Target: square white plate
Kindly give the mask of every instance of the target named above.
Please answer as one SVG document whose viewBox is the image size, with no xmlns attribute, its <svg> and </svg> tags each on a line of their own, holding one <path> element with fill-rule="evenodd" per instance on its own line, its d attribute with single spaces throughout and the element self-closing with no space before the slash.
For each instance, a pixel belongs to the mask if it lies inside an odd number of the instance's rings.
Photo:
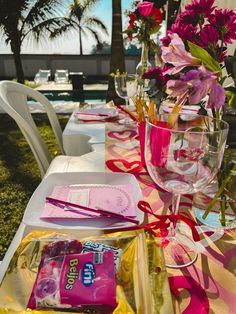
<svg viewBox="0 0 236 314">
<path fill-rule="evenodd" d="M 132 196 L 135 204 L 137 204 L 139 200 L 143 199 L 142 193 L 138 183 L 134 175 L 126 173 L 89 172 L 72 172 L 70 173 L 53 173 L 45 178 L 39 185 L 33 194 L 26 208 L 23 220 L 25 224 L 30 226 L 60 229 L 64 228 L 77 229 L 113 229 L 124 228 L 136 225 L 129 222 L 120 221 L 115 218 L 108 218 L 104 217 L 98 218 L 68 219 L 41 219 L 40 217 L 45 205 L 45 198 L 51 194 L 53 189 L 56 185 L 90 184 L 104 184 L 108 185 L 131 184 L 132 190 Z M 142 223 L 144 219 L 144 213 L 136 207 L 136 217 L 132 217 Z"/>
</svg>

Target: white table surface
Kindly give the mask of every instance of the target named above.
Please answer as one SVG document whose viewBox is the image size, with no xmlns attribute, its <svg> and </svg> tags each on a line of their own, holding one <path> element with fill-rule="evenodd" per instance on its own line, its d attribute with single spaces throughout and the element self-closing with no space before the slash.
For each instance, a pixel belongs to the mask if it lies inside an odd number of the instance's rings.
<svg viewBox="0 0 236 314">
<path fill-rule="evenodd" d="M 89 123 L 78 121 L 74 114 L 78 109 L 77 107 L 72 114 L 63 132 L 63 144 L 66 155 L 75 156 L 79 156 L 87 153 L 93 151 L 93 144 L 105 144 L 105 122 L 89 122 Z"/>
</svg>

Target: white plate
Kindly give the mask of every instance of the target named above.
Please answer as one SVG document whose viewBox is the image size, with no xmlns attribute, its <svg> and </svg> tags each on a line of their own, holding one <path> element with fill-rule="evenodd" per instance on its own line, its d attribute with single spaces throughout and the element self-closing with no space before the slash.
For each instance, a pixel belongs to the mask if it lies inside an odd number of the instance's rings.
<svg viewBox="0 0 236 314">
<path fill-rule="evenodd" d="M 133 190 L 132 195 L 135 204 L 137 204 L 139 200 L 144 199 L 138 183 L 134 175 L 126 173 L 117 173 L 95 172 L 72 172 L 70 173 L 54 173 L 44 178 L 33 194 L 26 208 L 23 220 L 24 223 L 30 226 L 50 228 L 60 229 L 64 228 L 81 229 L 114 229 L 134 226 L 136 225 L 129 222 L 119 221 L 114 218 L 107 218 L 103 217 L 99 218 L 67 219 L 41 219 L 40 216 L 44 208 L 45 202 L 45 198 L 51 194 L 54 186 L 59 185 L 86 184 L 104 184 L 108 185 L 131 184 Z M 142 223 L 144 218 L 144 213 L 136 207 L 136 217 L 132 217 Z"/>
<path fill-rule="evenodd" d="M 76 119 L 81 120 L 96 120 L 100 121 L 101 120 L 105 120 L 109 118 L 114 118 L 118 116 L 118 112 L 116 108 L 106 108 L 102 107 L 104 108 L 96 108 L 80 110 L 75 112 L 74 115 Z M 99 116 L 99 114 L 104 115 L 108 115 L 106 116 Z"/>
</svg>

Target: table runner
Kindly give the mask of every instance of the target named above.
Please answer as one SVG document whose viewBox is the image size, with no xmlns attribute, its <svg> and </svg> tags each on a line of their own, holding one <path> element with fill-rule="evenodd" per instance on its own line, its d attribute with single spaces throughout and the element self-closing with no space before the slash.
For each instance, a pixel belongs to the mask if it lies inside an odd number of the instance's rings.
<svg viewBox="0 0 236 314">
<path fill-rule="evenodd" d="M 196 262 L 191 266 L 181 269 L 168 269 L 169 283 L 172 290 L 172 298 L 174 307 L 176 313 L 192 314 L 194 313 L 205 314 L 209 313 L 236 314 L 236 280 L 235 276 L 236 272 L 236 229 L 227 231 L 210 229 L 206 226 L 197 226 L 197 230 L 201 237 L 201 241 L 195 243 L 195 248 L 199 253 Z M 153 183 L 145 168 L 141 166 L 137 128 L 135 125 L 121 125 L 117 123 L 106 123 L 106 155 L 105 157 L 107 170 L 117 172 L 128 172 L 134 174 L 138 181 L 142 190 L 144 200 L 149 202 L 156 214 L 165 213 L 171 200 L 171 194 L 163 190 Z M 189 211 L 192 197 L 186 196 L 180 200 L 186 202 L 185 207 L 181 206 L 180 211 Z M 153 216 L 149 216 L 147 219 L 149 223 L 154 220 Z"/>
</svg>

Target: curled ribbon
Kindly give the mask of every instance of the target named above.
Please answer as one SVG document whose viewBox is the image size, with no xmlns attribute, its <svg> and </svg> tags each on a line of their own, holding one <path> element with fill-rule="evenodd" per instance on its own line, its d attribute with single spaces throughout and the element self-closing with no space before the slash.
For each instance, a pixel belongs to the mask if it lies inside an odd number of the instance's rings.
<svg viewBox="0 0 236 314">
<path fill-rule="evenodd" d="M 178 220 L 180 220 L 187 224 L 190 227 L 194 241 L 200 241 L 200 237 L 197 231 L 196 227 L 197 225 L 195 221 L 191 219 L 191 218 L 187 213 L 183 213 L 174 215 L 175 214 L 167 215 L 158 215 L 154 213 L 149 203 L 141 200 L 138 204 L 138 208 L 145 213 L 153 216 L 158 220 L 145 225 L 144 228 L 150 231 L 154 236 L 158 236 L 159 234 L 155 231 L 159 229 L 161 231 L 165 230 L 169 227 L 171 222 L 173 222 L 174 226 L 176 224 Z"/>
</svg>

